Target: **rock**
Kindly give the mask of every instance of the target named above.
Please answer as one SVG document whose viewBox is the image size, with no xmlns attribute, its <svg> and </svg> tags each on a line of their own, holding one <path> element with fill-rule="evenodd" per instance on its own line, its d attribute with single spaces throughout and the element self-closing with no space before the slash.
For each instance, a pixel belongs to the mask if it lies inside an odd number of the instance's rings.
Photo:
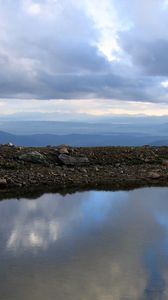
<svg viewBox="0 0 168 300">
<path fill-rule="evenodd" d="M 64 154 L 60 154 L 59 157 L 58 157 L 61 162 L 65 165 L 70 165 L 77 166 L 84 165 L 89 163 L 89 159 L 86 157 L 75 157 Z"/>
<path fill-rule="evenodd" d="M 24 148 L 20 146 L 16 148 L 19 150 L 20 151 Z"/>
<path fill-rule="evenodd" d="M 66 144 L 62 144 L 55 147 L 58 149 L 59 149 L 63 147 L 70 148 L 70 145 Z"/>
<path fill-rule="evenodd" d="M 153 159 L 146 158 L 145 158 L 142 160 L 146 163 L 152 162 L 150 161 Z"/>
<path fill-rule="evenodd" d="M 168 159 L 167 161 L 166 159 L 162 161 L 162 164 L 167 167 L 168 167 Z"/>
<path fill-rule="evenodd" d="M 34 152 L 30 152 L 22 154 L 19 157 L 19 159 L 25 161 L 35 163 L 40 163 L 45 164 L 47 163 L 44 156 L 39 152 L 37 151 L 32 151 Z"/>
<path fill-rule="evenodd" d="M 0 178 L 0 187 L 2 188 L 7 187 L 7 180 L 4 178 Z"/>
<path fill-rule="evenodd" d="M 10 141 L 9 143 L 3 144 L 3 146 L 14 147 L 16 146 L 12 143 Z"/>
<path fill-rule="evenodd" d="M 150 171 L 152 172 L 149 172 L 148 177 L 154 179 L 158 179 L 162 176 L 160 174 L 154 171 Z"/>
<path fill-rule="evenodd" d="M 69 154 L 69 152 L 70 146 L 68 145 L 63 144 L 61 145 L 60 145 L 56 147 L 56 152 L 57 150 L 59 154 Z"/>
<path fill-rule="evenodd" d="M 122 165 L 120 163 L 116 163 L 115 165 L 116 167 L 120 167 Z"/>
<path fill-rule="evenodd" d="M 69 154 L 69 151 L 67 147 L 63 147 L 59 149 L 58 148 L 58 152 L 61 154 Z"/>
<path fill-rule="evenodd" d="M 18 183 L 18 182 L 14 184 L 15 187 L 20 188 L 22 187 L 22 183 Z"/>
</svg>

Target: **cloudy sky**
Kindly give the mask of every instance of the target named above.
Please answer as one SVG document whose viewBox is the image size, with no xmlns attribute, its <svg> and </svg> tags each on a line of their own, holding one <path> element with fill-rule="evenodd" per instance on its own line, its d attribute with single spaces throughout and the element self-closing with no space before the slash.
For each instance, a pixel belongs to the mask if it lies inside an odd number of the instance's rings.
<svg viewBox="0 0 168 300">
<path fill-rule="evenodd" d="M 68 118 L 71 114 L 80 115 L 87 115 L 134 114 L 161 115 L 168 114 L 168 22 L 168 0 L 91 0 L 0 0 L 0 108 L 1 114 L 9 114 L 21 112 L 48 113 L 55 113 L 55 120 L 60 116 Z"/>
</svg>

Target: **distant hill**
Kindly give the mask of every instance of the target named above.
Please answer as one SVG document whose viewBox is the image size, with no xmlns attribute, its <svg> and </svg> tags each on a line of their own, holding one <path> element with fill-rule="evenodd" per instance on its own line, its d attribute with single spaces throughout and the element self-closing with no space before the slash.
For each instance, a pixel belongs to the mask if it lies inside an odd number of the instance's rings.
<svg viewBox="0 0 168 300">
<path fill-rule="evenodd" d="M 138 146 L 146 144 L 155 145 L 162 145 L 168 144 L 168 140 L 167 136 L 163 141 L 163 137 L 143 135 L 141 134 L 124 133 L 114 134 L 71 134 L 65 135 L 45 134 L 23 135 L 17 135 L 11 134 L 0 130 L 0 144 L 5 144 L 10 142 L 16 145 L 25 146 L 43 146 L 50 145 L 69 144 L 75 146 L 106 146 L 111 145 L 111 146 L 115 145 L 122 146 Z"/>
<path fill-rule="evenodd" d="M 168 144 L 168 138 L 164 140 L 160 139 L 162 140 L 158 140 L 154 141 L 149 145 L 161 146 L 163 145 L 167 146 Z"/>
<path fill-rule="evenodd" d="M 165 123 L 150 122 L 148 123 L 146 119 L 139 120 L 134 118 L 133 120 L 130 118 L 118 120 L 111 122 L 107 123 L 100 123 L 78 122 L 74 122 L 42 121 L 4 121 L 0 117 L 0 130 L 4 132 L 9 132 L 15 135 L 23 135 L 46 134 L 62 135 L 77 134 L 90 134 L 90 135 L 94 134 L 98 135 L 111 134 L 129 134 L 137 136 L 141 134 L 144 136 L 146 135 L 155 137 L 156 134 L 163 139 L 167 136 L 168 129 L 168 125 L 165 121 Z"/>
</svg>

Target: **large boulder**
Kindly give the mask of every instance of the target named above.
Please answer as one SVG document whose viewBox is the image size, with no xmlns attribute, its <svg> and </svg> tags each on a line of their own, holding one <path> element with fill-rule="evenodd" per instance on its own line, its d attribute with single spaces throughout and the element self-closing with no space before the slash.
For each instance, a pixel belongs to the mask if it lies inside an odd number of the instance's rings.
<svg viewBox="0 0 168 300">
<path fill-rule="evenodd" d="M 47 163 L 45 158 L 40 152 L 36 151 L 34 151 L 30 152 L 24 153 L 19 156 L 19 159 L 27 162 L 36 163 L 46 164 Z"/>
<path fill-rule="evenodd" d="M 85 165 L 89 163 L 89 159 L 86 157 L 75 157 L 64 154 L 60 154 L 59 156 L 59 160 L 65 165 L 69 165 L 76 166 Z"/>
</svg>

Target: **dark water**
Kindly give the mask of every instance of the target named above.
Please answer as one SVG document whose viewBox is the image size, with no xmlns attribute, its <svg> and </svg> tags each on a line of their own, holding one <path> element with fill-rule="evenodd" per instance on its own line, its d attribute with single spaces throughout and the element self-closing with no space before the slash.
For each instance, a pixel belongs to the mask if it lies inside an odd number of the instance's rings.
<svg viewBox="0 0 168 300">
<path fill-rule="evenodd" d="M 0 300 L 119 300 L 168 299 L 168 188 L 150 188 L 136 190 L 128 192 L 86 192 L 63 196 L 56 194 L 46 194 L 35 200 L 17 199 L 0 201 Z"/>
</svg>

